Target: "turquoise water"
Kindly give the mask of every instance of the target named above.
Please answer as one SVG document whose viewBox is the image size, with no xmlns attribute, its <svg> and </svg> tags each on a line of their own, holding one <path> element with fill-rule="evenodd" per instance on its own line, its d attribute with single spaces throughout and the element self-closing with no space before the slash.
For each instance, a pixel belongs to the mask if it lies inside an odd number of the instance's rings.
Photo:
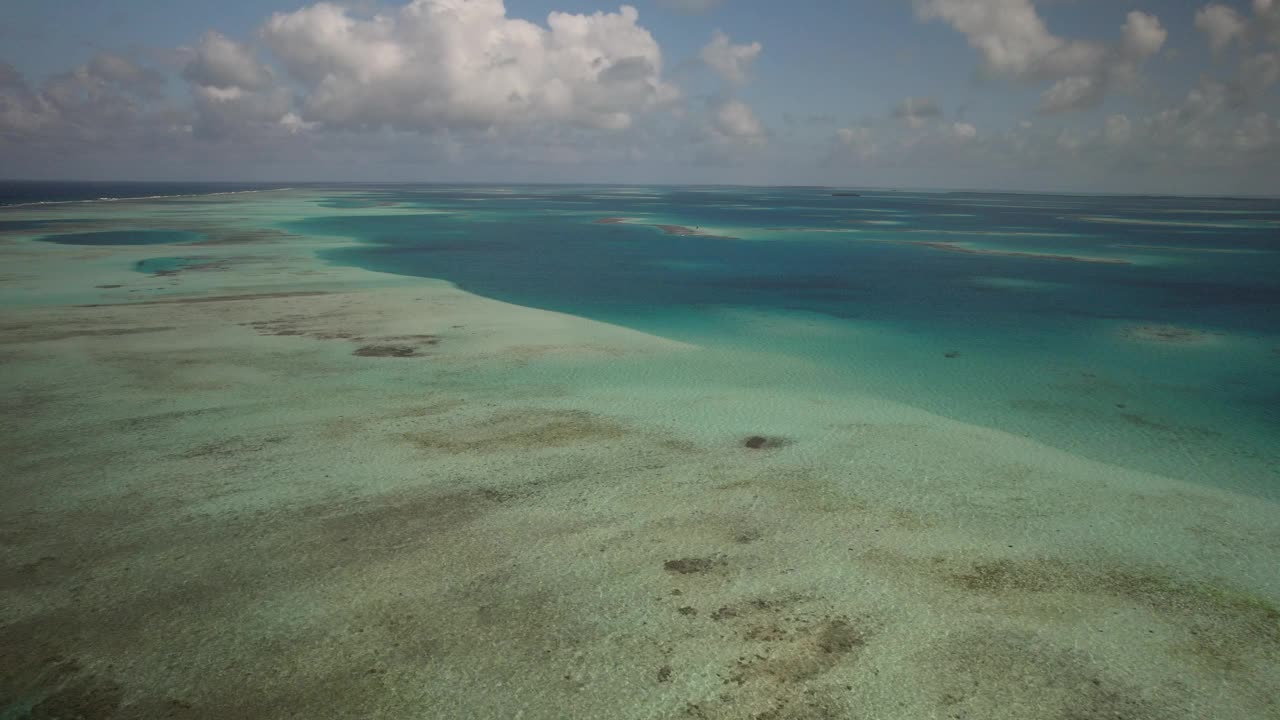
<svg viewBox="0 0 1280 720">
<path fill-rule="evenodd" d="M 0 221 L 0 232 L 20 232 L 34 230 L 41 230 L 47 228 L 54 228 L 58 225 L 65 224 L 66 221 L 50 219 L 24 220 L 14 220 L 4 219 Z M 83 223 L 93 223 L 102 222 L 102 219 L 87 219 L 79 222 Z"/>
<path fill-rule="evenodd" d="M 743 367 L 687 368 L 720 379 L 735 374 L 796 391 L 870 394 L 908 403 L 947 416 L 1004 430 L 1112 463 L 1266 495 L 1280 493 L 1280 205 L 1267 200 L 1052 196 L 865 191 L 860 197 L 836 197 L 822 188 L 809 188 L 385 187 L 317 197 L 316 206 L 352 210 L 282 224 L 294 233 L 354 237 L 359 245 L 326 253 L 330 261 L 379 271 L 446 279 L 471 292 L 523 305 L 571 313 L 713 348 L 794 357 L 804 373 Z M 1187 330 L 1202 342 L 1166 342 L 1134 335 L 1134 327 L 1168 325 Z M 669 234 L 658 225 L 681 226 L 706 235 Z M 396 214 L 379 214 L 377 205 L 396 206 Z"/>
<path fill-rule="evenodd" d="M 867 395 L 903 402 L 951 418 L 1003 430 L 1109 463 L 1280 498 L 1280 205 L 1276 200 L 867 191 L 850 198 L 822 188 L 396 186 L 309 188 L 288 193 L 96 204 L 59 219 L 6 217 L 0 230 L 53 233 L 40 240 L 83 245 L 171 244 L 200 240 L 203 234 L 173 230 L 137 230 L 200 200 L 202 233 L 290 230 L 304 250 L 311 237 L 354 239 L 353 245 L 322 253 L 328 262 L 403 275 L 446 279 L 477 295 L 599 320 L 698 345 L 712 352 L 648 365 L 618 362 L 594 369 L 592 376 L 565 380 L 623 387 L 640 374 L 654 388 L 751 387 L 832 400 Z M 217 262 L 216 258 L 179 255 L 128 260 L 139 273 L 169 273 Z"/>
<path fill-rule="evenodd" d="M 176 244 L 200 241 L 203 236 L 190 232 L 170 230 L 118 230 L 48 235 L 41 237 L 42 241 L 61 244 L 99 246 L 170 244 Z"/>
</svg>

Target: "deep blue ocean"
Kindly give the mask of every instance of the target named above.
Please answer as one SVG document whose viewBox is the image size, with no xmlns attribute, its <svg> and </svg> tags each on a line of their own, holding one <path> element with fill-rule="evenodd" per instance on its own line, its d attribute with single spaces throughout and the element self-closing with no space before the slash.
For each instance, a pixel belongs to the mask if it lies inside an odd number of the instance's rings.
<svg viewBox="0 0 1280 720">
<path fill-rule="evenodd" d="M 832 394 L 855 392 L 892 398 L 957 419 L 1006 430 L 1112 463 L 1270 494 L 1280 487 L 1280 202 L 1270 200 L 861 191 L 855 197 L 822 188 L 384 187 L 321 202 L 352 213 L 287 223 L 293 233 L 351 236 L 361 244 L 326 254 L 331 261 L 379 271 L 446 279 L 475 294 L 613 323 L 692 343 L 791 355 L 830 370 L 821 376 Z M 380 207 L 431 210 L 430 214 L 381 214 Z M 798 379 L 779 373 L 780 387 Z"/>
</svg>

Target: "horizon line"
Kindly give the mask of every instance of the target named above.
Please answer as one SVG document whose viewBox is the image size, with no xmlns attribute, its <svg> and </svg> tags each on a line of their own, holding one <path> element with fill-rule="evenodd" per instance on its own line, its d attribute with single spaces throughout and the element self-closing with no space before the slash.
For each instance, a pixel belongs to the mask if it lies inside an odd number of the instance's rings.
<svg viewBox="0 0 1280 720">
<path fill-rule="evenodd" d="M 961 193 L 1097 197 L 1232 199 L 1263 200 L 1280 200 L 1280 195 L 1147 192 L 1042 190 L 981 187 L 925 187 L 857 185 L 710 183 L 681 183 L 667 182 L 651 183 L 629 182 L 565 182 L 531 181 L 513 182 L 477 181 L 383 180 L 213 180 L 187 179 L 74 179 L 0 178 L 0 183 L 26 184 L 53 183 L 80 184 L 102 183 L 131 184 L 175 183 L 218 185 L 286 185 L 290 186 L 359 185 L 504 186 L 532 186 L 565 187 L 580 186 L 601 187 L 748 188 L 758 189 L 777 188 L 809 188 L 858 191 L 885 192 Z"/>
</svg>

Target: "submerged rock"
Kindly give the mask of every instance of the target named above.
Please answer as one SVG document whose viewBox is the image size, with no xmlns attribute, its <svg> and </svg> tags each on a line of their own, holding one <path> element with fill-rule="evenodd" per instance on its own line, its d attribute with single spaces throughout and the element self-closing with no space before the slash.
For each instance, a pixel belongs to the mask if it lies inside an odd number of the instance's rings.
<svg viewBox="0 0 1280 720">
<path fill-rule="evenodd" d="M 696 574 L 705 573 L 727 564 L 725 558 L 718 556 L 710 557 L 693 557 L 668 560 L 664 563 L 664 570 L 674 574 Z"/>
<path fill-rule="evenodd" d="M 743 440 L 743 446 L 749 449 L 755 450 L 762 449 L 771 449 L 781 447 L 790 443 L 790 441 L 784 438 L 762 436 L 760 435 L 754 435 L 748 437 Z"/>
<path fill-rule="evenodd" d="M 367 345 L 359 348 L 353 352 L 353 355 L 364 357 L 414 357 L 419 355 L 416 348 L 412 346 L 402 345 Z"/>
</svg>

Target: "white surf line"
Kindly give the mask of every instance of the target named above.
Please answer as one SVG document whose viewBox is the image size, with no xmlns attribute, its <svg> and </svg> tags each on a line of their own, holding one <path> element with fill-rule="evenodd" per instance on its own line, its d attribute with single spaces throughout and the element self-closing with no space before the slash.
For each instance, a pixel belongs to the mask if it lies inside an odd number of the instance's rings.
<svg viewBox="0 0 1280 720">
<path fill-rule="evenodd" d="M 139 200 L 162 199 L 192 197 L 204 197 L 245 194 L 286 191 L 296 189 L 292 187 L 283 187 L 251 190 L 209 192 L 211 193 L 190 193 L 163 195 L 120 197 L 104 197 L 88 199 L 56 201 L 39 201 L 6 205 L 0 205 L 0 210 L 11 208 L 69 204 L 108 202 L 121 202 Z"/>
</svg>

